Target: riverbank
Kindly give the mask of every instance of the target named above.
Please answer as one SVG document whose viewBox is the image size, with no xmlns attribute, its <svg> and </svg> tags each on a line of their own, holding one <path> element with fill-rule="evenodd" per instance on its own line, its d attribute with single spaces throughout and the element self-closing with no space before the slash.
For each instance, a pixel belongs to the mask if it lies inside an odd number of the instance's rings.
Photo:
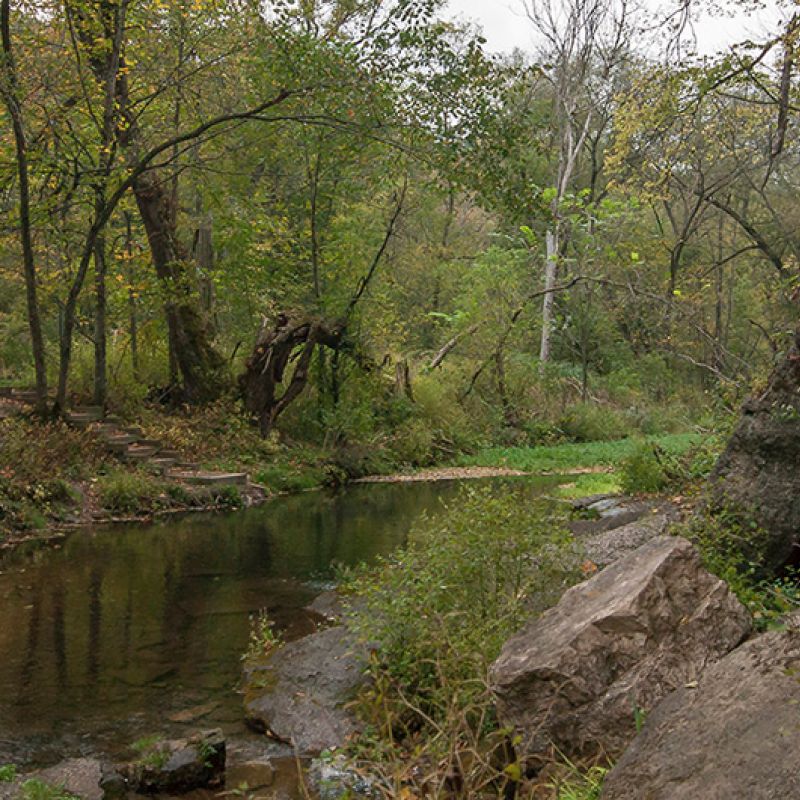
<svg viewBox="0 0 800 800">
<path fill-rule="evenodd" d="M 274 496 L 358 482 L 394 483 L 561 474 L 575 477 L 555 491 L 563 498 L 620 492 L 619 466 L 641 441 L 632 438 L 612 442 L 570 443 L 543 447 L 487 448 L 438 466 L 407 465 L 378 450 L 349 446 L 328 449 L 261 437 L 230 404 L 221 404 L 197 411 L 169 415 L 149 408 L 135 420 L 146 441 L 157 441 L 192 465 L 192 471 L 176 474 L 157 469 L 154 464 L 129 462 L 109 452 L 95 426 L 79 428 L 57 421 L 42 422 L 18 412 L 0 420 L 0 550 L 34 539 L 47 539 L 78 527 L 115 522 L 148 521 L 163 515 L 192 511 L 226 510 L 257 505 Z M 664 453 L 681 454 L 701 440 L 696 434 L 677 434 L 651 439 Z M 206 472 L 209 476 L 248 475 L 239 485 L 224 482 L 196 485 Z"/>
</svg>

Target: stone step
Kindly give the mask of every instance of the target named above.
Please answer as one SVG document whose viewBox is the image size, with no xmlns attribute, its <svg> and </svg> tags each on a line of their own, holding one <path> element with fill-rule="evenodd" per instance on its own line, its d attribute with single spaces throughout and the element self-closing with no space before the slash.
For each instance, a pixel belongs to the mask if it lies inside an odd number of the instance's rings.
<svg viewBox="0 0 800 800">
<path fill-rule="evenodd" d="M 127 450 L 129 445 L 135 444 L 139 441 L 137 437 L 128 435 L 118 435 L 106 439 L 106 447 L 114 452 L 123 453 Z"/>
<path fill-rule="evenodd" d="M 29 389 L 22 389 L 12 388 L 10 397 L 21 402 L 32 403 L 36 403 L 36 394 L 35 390 Z"/>
<path fill-rule="evenodd" d="M 181 455 L 180 452 L 174 449 L 166 448 L 162 448 L 160 451 L 160 456 L 167 458 L 172 458 L 178 460 L 180 460 Z"/>
<path fill-rule="evenodd" d="M 157 449 L 152 447 L 142 446 L 135 444 L 127 447 L 122 453 L 123 459 L 127 461 L 144 461 L 148 460 L 157 453 Z"/>
<path fill-rule="evenodd" d="M 102 421 L 102 411 L 92 412 L 78 412 L 74 411 L 66 414 L 65 418 L 68 423 L 76 425 L 87 425 L 93 423 Z"/>
<path fill-rule="evenodd" d="M 159 440 L 143 438 L 140 438 L 138 442 L 139 445 L 155 448 L 160 451 L 161 449 L 162 442 Z"/>
<path fill-rule="evenodd" d="M 121 430 L 130 435 L 134 435 L 141 438 L 144 434 L 143 428 L 136 426 L 122 426 Z"/>
<path fill-rule="evenodd" d="M 158 472 L 163 475 L 170 469 L 175 466 L 176 462 L 175 458 L 167 458 L 161 457 L 157 454 L 155 457 L 151 457 L 146 464 L 153 467 Z"/>
<path fill-rule="evenodd" d="M 206 486 L 210 487 L 231 485 L 236 486 L 247 486 L 248 482 L 248 473 L 219 473 L 189 472 L 176 469 L 168 472 L 167 477 L 196 485 Z"/>
<path fill-rule="evenodd" d="M 76 406 L 71 409 L 71 413 L 84 414 L 95 414 L 101 417 L 104 415 L 104 410 L 102 406 L 94 405 L 79 405 L 81 406 Z"/>
</svg>

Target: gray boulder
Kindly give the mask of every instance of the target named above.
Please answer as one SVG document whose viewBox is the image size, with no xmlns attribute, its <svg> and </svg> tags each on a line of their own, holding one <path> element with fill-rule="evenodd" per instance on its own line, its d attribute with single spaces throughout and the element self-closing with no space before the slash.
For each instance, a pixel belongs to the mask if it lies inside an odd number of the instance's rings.
<svg viewBox="0 0 800 800">
<path fill-rule="evenodd" d="M 352 633 L 343 625 L 323 630 L 281 647 L 264 659 L 249 662 L 245 667 L 245 715 L 249 726 L 293 746 L 300 755 L 315 755 L 326 749 L 340 746 L 359 728 L 356 719 L 345 706 L 365 683 L 366 654 Z"/>
<path fill-rule="evenodd" d="M 793 616 L 794 630 L 768 633 L 747 642 L 706 670 L 697 685 L 684 686 L 665 698 L 647 718 L 644 727 L 607 778 L 601 797 L 605 800 L 705 800 L 789 800 L 800 795 L 800 617 Z"/>
<path fill-rule="evenodd" d="M 509 640 L 492 668 L 491 677 L 501 721 L 521 734 L 520 754 L 532 770 L 556 748 L 569 757 L 618 755 L 636 734 L 636 711 L 648 712 L 669 692 L 697 678 L 704 667 L 725 655 L 744 639 L 751 629 L 750 616 L 724 583 L 703 569 L 697 551 L 683 538 L 659 536 L 588 580 L 568 590 L 558 604 Z"/>
<path fill-rule="evenodd" d="M 223 783 L 226 761 L 226 743 L 220 728 L 196 734 L 187 739 L 156 742 L 147 749 L 138 760 L 118 767 L 116 772 L 124 779 L 127 790 L 145 794 L 178 794 Z M 119 784 L 113 775 L 105 775 L 103 783 L 106 795 L 119 796 Z"/>
<path fill-rule="evenodd" d="M 666 513 L 651 515 L 630 523 L 587 537 L 580 542 L 587 558 L 599 567 L 604 567 L 631 553 L 649 541 L 665 533 L 671 521 Z"/>
<path fill-rule="evenodd" d="M 58 790 L 63 794 L 68 794 L 86 800 L 103 800 L 104 794 L 101 783 L 104 773 L 104 766 L 98 760 L 87 758 L 77 758 L 64 761 L 54 766 L 17 776 L 13 782 L 0 782 L 0 800 L 15 800 L 24 794 L 23 786 L 29 781 L 35 781 Z"/>
</svg>

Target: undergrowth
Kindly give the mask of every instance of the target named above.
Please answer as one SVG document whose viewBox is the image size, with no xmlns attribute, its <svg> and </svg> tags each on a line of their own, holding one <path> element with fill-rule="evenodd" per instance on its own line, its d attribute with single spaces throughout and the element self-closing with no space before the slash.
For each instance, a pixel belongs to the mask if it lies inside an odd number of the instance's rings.
<svg viewBox="0 0 800 800">
<path fill-rule="evenodd" d="M 372 687 L 361 696 L 357 710 L 366 723 L 366 731 L 350 749 L 354 761 L 373 776 L 385 797 L 397 797 L 402 788 L 436 798 L 457 783 L 466 797 L 520 778 L 520 769 L 510 749 L 510 732 L 499 727 L 488 685 L 488 671 L 504 643 L 530 616 L 553 604 L 578 577 L 578 561 L 564 517 L 556 504 L 542 500 L 532 503 L 511 492 L 496 496 L 490 489 L 467 488 L 439 516 L 423 519 L 412 529 L 407 546 L 373 568 L 361 568 L 346 576 L 345 589 L 352 597 L 351 626 L 364 641 L 380 643 L 370 665 Z"/>
</svg>

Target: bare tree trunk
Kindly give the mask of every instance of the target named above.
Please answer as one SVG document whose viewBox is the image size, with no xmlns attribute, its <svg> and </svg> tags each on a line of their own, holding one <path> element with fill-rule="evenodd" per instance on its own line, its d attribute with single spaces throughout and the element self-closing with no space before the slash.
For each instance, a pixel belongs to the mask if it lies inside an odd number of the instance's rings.
<svg viewBox="0 0 800 800">
<path fill-rule="evenodd" d="M 544 365 L 550 360 L 553 323 L 553 309 L 555 297 L 554 288 L 556 284 L 558 265 L 558 236 L 556 231 L 548 230 L 546 236 L 545 294 L 543 298 L 542 315 L 542 325 L 540 351 L 540 369 L 544 371 Z"/>
<path fill-rule="evenodd" d="M 44 346 L 37 293 L 37 281 L 30 212 L 30 190 L 28 168 L 27 145 L 21 109 L 17 95 L 17 82 L 10 30 L 10 0 L 3 0 L 0 4 L 0 37 L 2 41 L 2 73 L 0 77 L 0 89 L 11 120 L 14 137 L 19 188 L 20 239 L 23 253 L 23 268 L 26 290 L 26 300 L 36 382 L 36 408 L 41 413 L 45 413 L 47 400 L 47 381 Z"/>
<path fill-rule="evenodd" d="M 133 288 L 129 288 L 128 295 L 129 325 L 131 356 L 132 369 L 134 380 L 139 381 L 140 377 L 139 367 L 138 346 L 138 330 L 137 307 L 135 292 Z M 125 212 L 126 232 L 126 251 L 128 262 L 128 276 L 131 283 L 133 279 L 131 268 L 133 253 L 132 222 L 130 213 Z"/>
<path fill-rule="evenodd" d="M 107 399 L 107 348 L 106 325 L 107 312 L 106 289 L 106 263 L 105 240 L 104 236 L 98 236 L 95 246 L 94 262 L 95 268 L 95 294 L 96 298 L 94 342 L 94 404 L 105 407 Z"/>
</svg>

